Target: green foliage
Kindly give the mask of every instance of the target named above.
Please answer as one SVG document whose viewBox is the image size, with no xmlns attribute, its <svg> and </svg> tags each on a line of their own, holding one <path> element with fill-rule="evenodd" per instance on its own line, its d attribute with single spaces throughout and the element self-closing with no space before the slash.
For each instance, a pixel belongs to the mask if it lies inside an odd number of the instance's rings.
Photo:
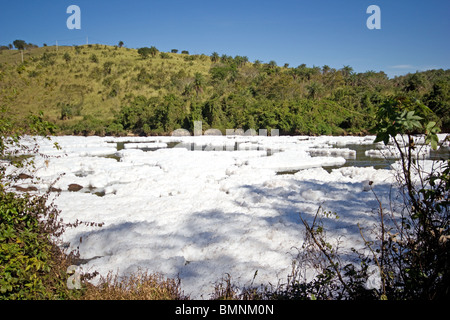
<svg viewBox="0 0 450 320">
<path fill-rule="evenodd" d="M 431 91 L 424 96 L 424 100 L 431 110 L 436 114 L 437 118 L 438 124 L 444 132 L 449 132 L 450 130 L 450 79 L 440 79 L 433 84 Z"/>
<path fill-rule="evenodd" d="M 45 205 L 45 197 L 34 199 L 27 195 L 21 196 L 7 192 L 1 187 L 0 194 L 0 294 L 1 299 L 44 299 L 65 298 L 70 294 L 63 279 L 56 279 L 54 269 L 58 253 L 56 248 L 49 240 L 49 236 L 53 233 L 59 233 L 58 229 L 48 230 L 54 222 L 43 224 L 41 220 L 45 218 L 55 219 L 57 213 Z"/>
<path fill-rule="evenodd" d="M 385 299 L 398 300 L 433 299 L 447 300 L 450 294 L 450 235 L 449 188 L 450 160 L 434 162 L 431 173 L 425 170 L 413 157 L 413 153 L 418 146 L 417 133 L 422 133 L 425 143 L 435 149 L 438 148 L 437 134 L 439 130 L 435 122 L 427 120 L 433 117 L 431 110 L 415 99 L 396 97 L 387 100 L 378 110 L 375 129 L 376 142 L 393 143 L 400 155 L 400 168 L 397 174 L 398 187 L 404 203 L 403 208 L 397 209 L 390 204 L 391 214 L 385 213 L 384 205 L 373 192 L 379 204 L 379 224 L 373 234 L 375 241 L 367 241 L 360 227 L 360 232 L 365 245 L 362 250 L 353 249 L 360 262 L 360 269 L 353 264 L 342 265 L 338 245 L 332 245 L 327 241 L 321 221 L 317 214 L 311 226 L 301 217 L 307 232 L 300 261 L 311 261 L 318 274 L 311 282 L 294 275 L 292 282 L 288 284 L 286 290 L 276 293 L 286 298 L 343 299 Z M 368 268 L 374 266 L 378 272 L 381 284 L 379 288 L 368 289 L 365 285 L 369 278 Z"/>
<path fill-rule="evenodd" d="M 24 50 L 26 46 L 26 42 L 23 40 L 15 40 L 13 43 L 14 47 L 19 50 Z"/>
<path fill-rule="evenodd" d="M 106 129 L 107 125 L 105 121 L 97 118 L 91 115 L 85 115 L 82 120 L 73 125 L 71 129 L 75 135 L 82 135 L 86 136 L 93 135 L 104 136 L 106 133 Z"/>
<path fill-rule="evenodd" d="M 377 133 L 377 136 L 374 142 L 383 142 L 386 146 L 389 142 L 390 138 L 395 139 L 398 134 L 410 134 L 423 132 L 426 128 L 427 141 L 431 142 L 433 149 L 437 149 L 437 134 L 439 130 L 436 126 L 436 122 L 432 121 L 425 123 L 426 119 L 433 112 L 428 108 L 417 100 L 412 100 L 408 98 L 400 97 L 401 98 L 391 99 L 385 102 L 379 109 L 377 116 L 379 120 L 373 131 Z"/>
<path fill-rule="evenodd" d="M 69 297 L 77 293 L 68 291 L 65 281 L 65 269 L 68 262 L 67 256 L 62 253 L 52 237 L 56 237 L 62 234 L 64 227 L 58 216 L 59 213 L 53 205 L 49 204 L 48 194 L 43 196 L 33 196 L 26 194 L 16 194 L 8 190 L 10 184 L 13 180 L 12 175 L 6 175 L 6 169 L 9 164 L 17 167 L 29 165 L 25 158 L 14 156 L 18 150 L 22 152 L 36 152 L 35 149 L 21 145 L 20 139 L 23 132 L 16 125 L 3 109 L 0 124 L 0 157 L 8 160 L 0 165 L 0 299 L 59 299 Z M 38 116 L 29 116 L 28 127 L 27 131 L 32 134 L 54 132 L 54 127 L 42 119 L 42 113 Z"/>
<path fill-rule="evenodd" d="M 160 53 L 161 60 L 162 59 L 171 59 L 171 56 L 168 54 L 164 52 Z"/>
<path fill-rule="evenodd" d="M 0 58 L 2 82 L 0 86 L 3 93 L 0 102 L 24 116 L 30 111 L 46 110 L 48 117 L 65 128 L 70 128 L 66 120 L 71 117 L 70 126 L 76 129 L 75 122 L 84 122 L 78 127 L 92 127 L 93 122 L 103 123 L 107 127 L 112 121 L 128 128 L 117 116 L 129 103 L 127 96 L 144 96 L 147 100 L 153 97 L 176 96 L 178 102 L 174 109 L 166 110 L 166 114 L 174 114 L 181 105 L 181 115 L 170 125 L 151 125 L 162 121 L 152 117 L 140 122 L 134 132 L 144 131 L 151 134 L 171 134 L 163 128 L 181 125 L 187 130 L 193 119 L 204 121 L 205 128 L 210 126 L 223 130 L 229 128 L 279 129 L 281 134 L 308 134 L 312 135 L 365 134 L 375 125 L 376 113 L 389 97 L 402 94 L 411 101 L 420 101 L 434 111 L 429 116 L 414 109 L 414 113 L 397 114 L 399 119 L 405 118 L 403 125 L 413 125 L 416 116 L 432 121 L 445 132 L 449 130 L 449 115 L 450 97 L 449 92 L 450 74 L 448 70 L 432 70 L 390 79 L 382 72 L 355 73 L 349 65 L 337 70 L 330 67 L 309 67 L 304 64 L 294 67 L 278 67 L 275 61 L 250 63 L 246 56 L 232 56 L 215 52 L 210 55 L 189 55 L 185 49 L 182 55 L 159 51 L 154 47 L 120 50 L 108 50 L 108 46 L 89 45 L 72 48 L 61 47 L 57 53 L 49 47 L 35 49 L 29 52 L 23 64 L 17 64 L 17 59 L 10 50 L 5 50 Z M 71 104 L 81 96 L 83 114 L 102 119 L 88 121 L 73 116 L 74 112 L 57 107 L 59 102 Z M 17 81 L 17 74 L 26 75 L 38 81 Z M 426 127 L 412 126 L 413 132 L 424 132 Z M 41 79 L 45 81 L 42 90 L 37 90 L 36 85 Z M 61 61 L 66 61 L 70 68 L 62 67 Z M 65 89 L 72 88 L 89 88 L 81 91 Z M 136 60 L 136 53 L 143 58 Z"/>
<path fill-rule="evenodd" d="M 114 62 L 110 61 L 108 61 L 103 64 L 103 75 L 108 76 L 106 75 L 110 75 L 112 71 L 112 67 L 114 66 Z"/>
<path fill-rule="evenodd" d="M 54 53 L 50 53 L 44 52 L 40 58 L 40 64 L 42 67 L 46 67 L 51 66 L 55 64 L 55 60 L 56 54 Z"/>
<path fill-rule="evenodd" d="M 74 104 L 64 103 L 58 103 L 58 105 L 61 109 L 61 120 L 64 120 L 71 119 L 75 116 L 81 116 L 82 104 L 72 105 Z"/>
<path fill-rule="evenodd" d="M 148 56 L 150 56 L 155 57 L 159 51 L 156 47 L 152 46 L 153 47 L 143 47 L 138 49 L 138 54 L 144 59 L 148 58 Z"/>
</svg>

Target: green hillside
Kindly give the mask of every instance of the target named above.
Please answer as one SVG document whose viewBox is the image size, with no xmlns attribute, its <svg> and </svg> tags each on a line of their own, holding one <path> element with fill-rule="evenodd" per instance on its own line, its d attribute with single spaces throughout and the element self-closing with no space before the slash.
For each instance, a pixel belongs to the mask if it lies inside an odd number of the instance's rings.
<svg viewBox="0 0 450 320">
<path fill-rule="evenodd" d="M 382 72 L 355 73 L 349 65 L 337 70 L 326 66 L 318 67 L 278 65 L 274 60 L 267 63 L 258 61 L 250 62 L 247 57 L 220 55 L 216 53 L 205 55 L 192 55 L 188 53 L 160 52 L 155 48 L 129 49 L 95 44 L 82 46 L 29 48 L 22 53 L 18 50 L 0 50 L 0 106 L 19 119 L 42 111 L 47 120 L 56 124 L 61 134 L 123 135 L 128 133 L 141 134 L 168 134 L 178 128 L 193 129 L 193 121 L 203 120 L 203 129 L 216 128 L 225 132 L 226 128 L 280 129 L 281 134 L 365 134 L 373 125 L 373 119 L 377 108 L 389 96 L 403 94 L 419 99 L 433 110 L 443 130 L 448 132 L 450 125 L 450 70 L 433 70 L 390 79 Z"/>
</svg>

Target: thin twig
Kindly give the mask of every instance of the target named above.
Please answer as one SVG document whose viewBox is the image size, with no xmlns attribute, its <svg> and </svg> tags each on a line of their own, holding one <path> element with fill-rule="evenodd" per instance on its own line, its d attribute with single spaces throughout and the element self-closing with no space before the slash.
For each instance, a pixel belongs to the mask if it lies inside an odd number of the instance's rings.
<svg viewBox="0 0 450 320">
<path fill-rule="evenodd" d="M 300 214 L 300 218 L 305 226 L 306 227 L 307 231 L 311 236 L 314 242 L 319 249 L 325 256 L 336 272 L 337 275 L 339 280 L 343 286 L 345 290 L 350 291 L 348 287 L 343 279 L 339 270 L 333 260 L 330 256 L 325 249 L 316 238 L 314 235 L 314 231 L 302 217 Z M 318 210 L 314 219 L 314 221 L 315 221 L 320 209 L 320 206 Z"/>
</svg>

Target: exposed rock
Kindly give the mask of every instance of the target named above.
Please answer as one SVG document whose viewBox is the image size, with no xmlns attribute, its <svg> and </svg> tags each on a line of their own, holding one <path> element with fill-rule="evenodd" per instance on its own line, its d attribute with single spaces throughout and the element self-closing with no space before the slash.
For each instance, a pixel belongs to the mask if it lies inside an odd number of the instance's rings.
<svg viewBox="0 0 450 320">
<path fill-rule="evenodd" d="M 83 186 L 76 184 L 70 184 L 68 187 L 68 191 L 75 192 L 76 192 L 82 189 L 83 187 Z"/>
<path fill-rule="evenodd" d="M 22 180 L 28 179 L 32 179 L 33 177 L 24 173 L 20 173 L 17 178 L 20 179 L 24 179 Z"/>
<path fill-rule="evenodd" d="M 17 191 L 24 192 L 37 191 L 39 190 L 35 187 L 33 186 L 25 187 L 27 188 L 19 186 L 14 186 L 14 187 Z"/>
</svg>

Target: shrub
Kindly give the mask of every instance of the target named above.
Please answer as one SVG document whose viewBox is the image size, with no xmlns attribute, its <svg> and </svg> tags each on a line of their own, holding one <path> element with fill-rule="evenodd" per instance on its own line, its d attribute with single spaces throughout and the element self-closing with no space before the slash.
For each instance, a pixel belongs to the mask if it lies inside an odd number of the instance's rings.
<svg viewBox="0 0 450 320">
<path fill-rule="evenodd" d="M 105 123 L 101 120 L 94 117 L 90 115 L 85 115 L 82 120 L 76 123 L 73 127 L 73 134 L 78 135 L 82 135 L 86 136 L 93 135 L 104 136 L 106 132 L 105 125 Z"/>
<path fill-rule="evenodd" d="M 62 103 L 58 103 L 59 108 L 60 106 L 61 111 L 61 115 L 60 119 L 63 120 L 65 120 L 73 118 L 75 116 L 79 116 L 81 115 L 82 105 L 81 103 L 77 105 L 74 105 L 66 103 L 67 104 Z"/>
<path fill-rule="evenodd" d="M 114 122 L 111 122 L 106 128 L 106 135 L 113 136 L 120 136 L 125 134 L 122 124 Z"/>
<path fill-rule="evenodd" d="M 99 62 L 98 57 L 94 54 L 93 53 L 90 57 L 90 61 L 94 63 L 98 63 Z"/>
<path fill-rule="evenodd" d="M 162 52 L 160 54 L 160 58 L 163 59 L 171 59 L 171 57 L 168 53 Z"/>
<path fill-rule="evenodd" d="M 76 256 L 75 253 L 68 254 L 62 251 L 58 245 L 52 238 L 61 235 L 65 229 L 65 225 L 59 221 L 59 211 L 52 205 L 47 204 L 49 192 L 43 196 L 20 195 L 6 191 L 5 187 L 0 187 L 0 213 L 1 217 L 0 232 L 0 299 L 66 299 L 80 293 L 68 289 L 66 284 L 67 278 L 66 270 Z"/>
<path fill-rule="evenodd" d="M 378 214 L 379 223 L 373 233 L 375 241 L 369 241 L 360 227 L 360 232 L 365 245 L 362 250 L 353 249 L 360 262 L 360 269 L 353 264 L 342 265 L 340 252 L 327 241 L 318 211 L 312 226 L 302 219 L 306 229 L 306 235 L 304 248 L 306 257 L 316 268 L 318 275 L 311 281 L 297 281 L 283 292 L 289 297 L 296 296 L 299 288 L 303 298 L 337 299 L 391 299 L 395 300 L 414 299 L 447 299 L 450 295 L 450 259 L 449 190 L 450 160 L 434 162 L 431 172 L 425 170 L 420 160 L 416 160 L 414 154 L 419 146 L 420 139 L 424 138 L 425 144 L 437 150 L 438 142 L 436 122 L 427 120 L 432 117 L 431 110 L 418 101 L 402 97 L 387 100 L 379 109 L 377 117 L 377 124 L 373 131 L 377 134 L 375 142 L 392 143 L 400 155 L 400 168 L 396 173 L 399 191 L 404 203 L 403 207 L 398 208 L 390 205 L 391 213 L 387 215 L 383 205 L 374 192 L 379 204 Z M 378 283 L 374 286 L 366 286 L 374 276 Z M 375 270 L 375 275 L 368 271 Z"/>
<path fill-rule="evenodd" d="M 70 59 L 72 59 L 69 53 L 66 52 L 63 56 L 63 58 L 67 64 L 68 63 L 72 60 Z"/>
<path fill-rule="evenodd" d="M 14 181 L 14 173 L 6 175 L 8 166 L 20 167 L 25 166 L 28 170 L 32 169 L 32 159 L 17 156 L 17 150 L 29 153 L 37 153 L 37 148 L 27 146 L 20 143 L 22 132 L 12 123 L 3 110 L 0 125 L 0 158 L 9 160 L 0 165 L 0 299 L 65 299 L 77 296 L 81 292 L 70 290 L 67 286 L 67 269 L 77 256 L 77 252 L 65 252 L 60 246 L 57 239 L 67 228 L 78 224 L 64 224 L 59 217 L 59 212 L 49 200 L 50 190 L 43 195 L 31 195 L 27 193 L 19 194 L 10 191 L 10 186 Z M 27 132 L 31 134 L 54 132 L 54 126 L 44 121 L 42 115 L 29 117 Z"/>
</svg>

